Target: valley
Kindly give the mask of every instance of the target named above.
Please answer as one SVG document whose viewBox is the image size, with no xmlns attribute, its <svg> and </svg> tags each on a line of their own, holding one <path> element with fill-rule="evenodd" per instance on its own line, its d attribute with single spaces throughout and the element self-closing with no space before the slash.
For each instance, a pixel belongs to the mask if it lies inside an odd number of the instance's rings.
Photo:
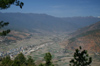
<svg viewBox="0 0 100 66">
<path fill-rule="evenodd" d="M 19 53 L 21 52 L 27 57 L 28 55 L 32 56 L 32 57 L 35 61 L 37 65 L 42 62 L 44 61 L 43 58 L 45 53 L 50 52 L 52 54 L 53 58 L 53 60 L 52 60 L 54 64 L 58 66 L 61 65 L 66 66 L 66 65 L 68 66 L 69 64 L 69 62 L 72 58 L 74 52 L 75 51 L 69 48 L 66 48 L 70 46 L 71 47 L 75 45 L 66 45 L 67 43 L 63 41 L 68 40 L 71 38 L 70 33 L 56 34 L 47 34 L 43 35 L 45 34 L 35 33 L 30 33 L 32 32 L 28 33 L 31 34 L 30 38 L 26 39 L 26 38 L 21 40 L 17 40 L 14 42 L 9 43 L 9 45 L 4 44 L 0 44 L 0 53 L 1 51 L 3 56 L 4 54 L 4 56 L 8 54 L 13 58 L 15 56 Z M 99 61 L 100 60 L 96 61 L 98 59 L 94 58 L 94 57 L 93 53 L 89 53 L 89 55 L 93 57 L 93 62 L 92 66 L 93 65 L 97 64 L 99 66 Z"/>
<path fill-rule="evenodd" d="M 31 13 L 33 14 L 27 13 L 0 13 L 0 20 L 10 21 L 8 22 L 11 24 L 6 27 L 4 27 L 4 30 L 9 28 L 12 31 L 6 36 L 0 36 L 0 56 L 3 57 L 9 55 L 13 58 L 18 54 L 21 52 L 25 55 L 25 57 L 29 56 L 30 54 L 35 61 L 35 62 L 37 65 L 41 63 L 42 61 L 44 64 L 44 60 L 43 58 L 45 54 L 45 53 L 49 52 L 51 53 L 53 58 L 52 62 L 57 66 L 69 66 L 69 61 L 73 58 L 73 54 L 76 48 L 77 48 L 80 46 L 82 46 L 82 48 L 88 51 L 90 56 L 93 58 L 93 61 L 91 66 L 100 66 L 100 22 L 97 21 L 100 21 L 100 18 L 90 16 L 88 17 L 71 17 L 61 18 L 48 15 L 44 14 L 37 14 Z M 10 17 L 8 16 L 11 15 Z"/>
<path fill-rule="evenodd" d="M 43 59 L 45 53 L 49 52 L 53 55 L 53 59 L 55 59 L 52 61 L 57 63 L 55 64 L 59 64 L 58 59 L 60 59 L 64 57 L 65 57 L 67 56 L 63 53 L 63 49 L 60 47 L 59 43 L 60 45 L 60 41 L 61 43 L 65 37 L 67 33 L 63 34 L 59 34 L 49 35 L 51 34 L 48 35 L 44 34 L 46 35 L 35 33 L 29 33 L 32 34 L 30 38 L 26 39 L 27 38 L 20 40 L 16 40 L 15 42 L 11 42 L 8 44 L 3 44 L 5 42 L 2 43 L 1 41 L 2 45 L 1 43 L 0 46 L 0 56 L 3 57 L 9 55 L 10 55 L 12 59 L 18 54 L 21 52 L 27 57 L 29 55 L 33 57 L 33 59 L 36 61 L 37 65 L 39 60 L 41 62 Z M 62 62 L 59 63 L 62 64 Z M 17 36 L 16 32 L 15 33 Z"/>
</svg>

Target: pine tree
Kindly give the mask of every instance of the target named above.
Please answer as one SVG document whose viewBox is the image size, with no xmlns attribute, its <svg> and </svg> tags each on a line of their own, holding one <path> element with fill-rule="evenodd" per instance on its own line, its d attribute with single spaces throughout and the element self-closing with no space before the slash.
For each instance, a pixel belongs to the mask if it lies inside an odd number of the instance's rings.
<svg viewBox="0 0 100 66">
<path fill-rule="evenodd" d="M 46 66 L 54 66 L 51 61 L 52 59 L 52 55 L 50 53 L 46 53 L 44 58 L 46 62 L 45 65 Z"/>
<path fill-rule="evenodd" d="M 26 59 L 22 53 L 18 54 L 15 58 L 15 60 L 20 62 L 20 64 L 26 64 Z"/>
<path fill-rule="evenodd" d="M 89 56 L 86 50 L 81 51 L 83 50 L 82 49 L 80 46 L 78 50 L 77 48 L 74 54 L 74 59 L 71 59 L 69 66 L 70 65 L 71 66 L 89 66 L 92 62 L 92 57 L 89 57 Z"/>
<path fill-rule="evenodd" d="M 20 7 L 21 9 L 23 7 L 24 3 L 19 1 L 20 0 L 0 0 L 0 10 L 5 9 L 11 8 L 10 7 L 12 4 Z M 8 30 L 4 30 L 2 31 L 0 30 L 0 36 L 5 36 L 10 32 L 9 28 Z M 4 27 L 5 26 L 6 26 L 10 23 L 8 22 L 0 21 L 0 29 Z"/>
<path fill-rule="evenodd" d="M 21 64 L 19 60 L 14 60 L 12 64 L 10 65 L 13 66 L 21 66 Z"/>
<path fill-rule="evenodd" d="M 8 30 L 2 30 L 4 31 L 0 32 L 0 36 L 4 36 L 8 34 L 10 32 L 9 28 Z M 0 24 L 0 29 L 1 29 L 9 24 L 10 23 L 6 22 L 1 21 Z"/>
<path fill-rule="evenodd" d="M 36 66 L 34 62 L 34 61 L 31 56 L 29 56 L 26 62 L 27 62 L 27 66 Z"/>
<path fill-rule="evenodd" d="M 41 63 L 40 65 L 39 63 L 39 66 L 43 66 L 45 65 Z"/>
<path fill-rule="evenodd" d="M 21 9 L 22 7 L 24 4 L 25 3 L 18 1 L 20 0 L 0 0 L 0 9 L 5 9 L 10 8 L 10 7 L 12 4 L 20 7 Z"/>
<path fill-rule="evenodd" d="M 10 56 L 7 56 L 2 59 L 2 64 L 1 62 L 2 65 L 0 66 L 10 66 L 13 62 L 10 58 Z"/>
</svg>

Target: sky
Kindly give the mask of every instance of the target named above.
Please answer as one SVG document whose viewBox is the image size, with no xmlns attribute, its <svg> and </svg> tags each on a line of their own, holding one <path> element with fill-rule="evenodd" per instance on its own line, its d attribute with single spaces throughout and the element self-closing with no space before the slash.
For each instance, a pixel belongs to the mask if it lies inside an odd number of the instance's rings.
<svg viewBox="0 0 100 66">
<path fill-rule="evenodd" d="M 27 13 L 31 13 L 46 14 L 51 15 L 57 17 L 71 17 L 80 16 L 84 17 L 85 16 L 89 16 L 100 17 L 100 0 L 19 0 L 25 3 L 24 4 L 24 5 L 22 9 L 21 9 L 17 6 L 12 5 L 10 8 L 4 10 L 0 10 L 0 12 L 16 12 Z"/>
</svg>

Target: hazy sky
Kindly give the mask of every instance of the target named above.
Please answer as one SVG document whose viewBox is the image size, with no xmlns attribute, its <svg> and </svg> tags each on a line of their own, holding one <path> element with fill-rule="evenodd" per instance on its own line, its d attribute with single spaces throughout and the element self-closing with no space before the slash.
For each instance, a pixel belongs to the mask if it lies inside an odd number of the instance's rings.
<svg viewBox="0 0 100 66">
<path fill-rule="evenodd" d="M 20 0 L 25 3 L 24 4 L 24 5 L 22 9 L 20 9 L 20 8 L 15 6 L 11 6 L 11 8 L 5 10 L 1 10 L 1 12 L 15 12 L 30 13 L 41 13 L 39 14 L 43 13 L 41 14 L 46 14 L 59 17 L 65 17 L 80 16 L 97 16 L 95 17 L 100 16 L 100 0 Z"/>
</svg>

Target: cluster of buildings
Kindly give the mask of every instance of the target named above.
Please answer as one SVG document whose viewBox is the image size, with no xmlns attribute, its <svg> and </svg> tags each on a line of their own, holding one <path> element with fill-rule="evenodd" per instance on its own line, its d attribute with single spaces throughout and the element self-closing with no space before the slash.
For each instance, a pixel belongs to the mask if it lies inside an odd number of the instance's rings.
<svg viewBox="0 0 100 66">
<path fill-rule="evenodd" d="M 14 49 L 10 49 L 9 51 L 5 52 L 0 52 L 0 57 L 2 58 L 7 56 L 11 56 L 9 57 L 14 58 L 17 54 L 22 53 L 25 55 L 29 55 L 30 53 L 38 50 L 42 48 L 51 44 L 54 44 L 51 42 L 47 42 L 49 43 L 45 43 L 37 46 L 35 45 L 31 45 L 23 47 L 16 48 Z"/>
</svg>

